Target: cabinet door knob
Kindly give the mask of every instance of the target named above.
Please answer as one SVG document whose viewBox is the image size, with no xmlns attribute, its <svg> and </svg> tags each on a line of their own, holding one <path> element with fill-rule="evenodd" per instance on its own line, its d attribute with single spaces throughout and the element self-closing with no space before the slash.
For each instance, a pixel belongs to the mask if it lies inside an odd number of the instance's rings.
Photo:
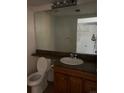
<svg viewBox="0 0 124 93">
<path fill-rule="evenodd" d="M 68 78 L 63 77 L 60 79 L 65 80 Z"/>
</svg>

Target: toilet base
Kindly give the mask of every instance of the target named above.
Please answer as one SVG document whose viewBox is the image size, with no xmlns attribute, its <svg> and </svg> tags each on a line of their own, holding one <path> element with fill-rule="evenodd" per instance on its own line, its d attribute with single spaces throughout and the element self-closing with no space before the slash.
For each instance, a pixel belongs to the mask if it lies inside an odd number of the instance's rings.
<svg viewBox="0 0 124 93">
<path fill-rule="evenodd" d="M 48 86 L 47 79 L 45 79 L 41 82 L 42 83 L 36 86 L 33 86 L 31 89 L 31 93 L 43 93 L 43 92 L 47 87 Z"/>
<path fill-rule="evenodd" d="M 38 85 L 33 87 L 32 86 L 31 93 L 43 93 L 43 91 L 40 85 Z"/>
</svg>

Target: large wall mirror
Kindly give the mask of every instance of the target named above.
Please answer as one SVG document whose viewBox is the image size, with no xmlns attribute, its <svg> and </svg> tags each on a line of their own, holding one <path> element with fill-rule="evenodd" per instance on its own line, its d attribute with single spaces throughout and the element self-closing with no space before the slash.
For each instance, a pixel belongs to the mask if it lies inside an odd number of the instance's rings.
<svg viewBox="0 0 124 93">
<path fill-rule="evenodd" d="M 96 51 L 97 33 L 96 35 L 97 29 L 97 24 L 96 17 L 97 11 L 96 2 L 90 2 L 92 3 L 87 3 L 87 4 L 70 7 L 56 9 L 47 11 L 37 12 L 36 12 L 34 16 L 35 18 L 35 23 L 36 41 L 37 49 L 55 51 L 70 52 L 74 52 L 86 54 L 96 54 L 97 49 Z"/>
</svg>

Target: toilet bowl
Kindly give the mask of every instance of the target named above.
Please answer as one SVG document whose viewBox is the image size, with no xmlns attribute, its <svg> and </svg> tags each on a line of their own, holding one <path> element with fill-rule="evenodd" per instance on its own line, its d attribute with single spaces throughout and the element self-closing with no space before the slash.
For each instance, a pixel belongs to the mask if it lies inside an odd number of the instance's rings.
<svg viewBox="0 0 124 93">
<path fill-rule="evenodd" d="M 47 73 L 50 68 L 51 61 L 49 60 L 51 59 L 47 59 L 43 57 L 40 57 L 37 62 L 37 70 L 38 72 L 33 73 L 30 75 L 29 75 L 27 80 L 29 80 L 27 82 L 28 86 L 31 86 L 31 92 L 34 93 L 43 93 L 43 92 L 46 88 L 48 84 L 47 83 Z"/>
</svg>

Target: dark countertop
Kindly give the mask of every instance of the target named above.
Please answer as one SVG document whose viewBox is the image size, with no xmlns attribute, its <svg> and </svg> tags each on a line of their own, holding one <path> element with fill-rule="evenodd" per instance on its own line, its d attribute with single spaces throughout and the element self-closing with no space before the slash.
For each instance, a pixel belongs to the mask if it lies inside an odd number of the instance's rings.
<svg viewBox="0 0 124 93">
<path fill-rule="evenodd" d="M 90 62 L 84 61 L 84 63 L 80 65 L 70 65 L 64 64 L 60 62 L 60 59 L 56 59 L 53 64 L 56 66 L 67 68 L 71 69 L 78 70 L 91 73 L 93 74 L 97 74 L 97 64 L 94 62 Z"/>
<path fill-rule="evenodd" d="M 97 66 L 97 55 L 87 54 L 83 54 L 75 53 L 73 54 L 77 54 L 77 58 L 79 58 L 83 60 L 85 62 L 83 64 L 79 65 L 67 65 L 60 62 L 60 58 L 65 57 L 69 57 L 70 55 L 69 51 L 68 53 L 66 52 L 52 51 L 45 50 L 41 50 L 37 49 L 35 54 L 34 52 L 32 55 L 33 56 L 38 57 L 42 57 L 43 56 L 47 58 L 50 58 L 52 60 L 52 64 L 54 64 L 56 66 L 67 68 L 77 70 L 83 71 L 95 74 L 97 74 L 97 70 L 96 72 Z"/>
</svg>

